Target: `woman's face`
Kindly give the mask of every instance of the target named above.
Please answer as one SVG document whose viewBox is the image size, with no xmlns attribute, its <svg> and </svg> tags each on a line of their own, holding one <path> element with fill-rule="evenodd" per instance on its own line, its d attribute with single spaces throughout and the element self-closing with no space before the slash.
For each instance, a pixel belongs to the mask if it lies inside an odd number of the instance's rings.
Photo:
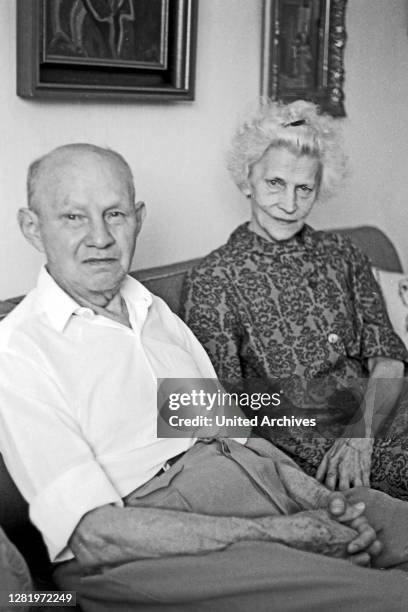
<svg viewBox="0 0 408 612">
<path fill-rule="evenodd" d="M 284 147 L 268 149 L 261 159 L 252 168 L 249 178 L 250 187 L 245 193 L 252 198 L 252 215 L 250 225 L 251 230 L 270 240 L 278 241 L 287 240 L 294 236 L 303 226 L 316 200 L 319 186 L 319 171 L 320 165 L 317 159 L 308 155 L 297 156 Z"/>
</svg>

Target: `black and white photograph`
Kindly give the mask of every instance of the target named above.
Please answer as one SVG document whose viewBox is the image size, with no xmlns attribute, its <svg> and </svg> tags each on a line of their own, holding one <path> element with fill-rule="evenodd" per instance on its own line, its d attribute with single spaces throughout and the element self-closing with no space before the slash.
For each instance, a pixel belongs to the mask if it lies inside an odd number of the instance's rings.
<svg viewBox="0 0 408 612">
<path fill-rule="evenodd" d="M 408 211 L 408 0 L 0 0 L 0 194 L 0 611 L 156 612 L 405 612 L 408 607 Z"/>
</svg>

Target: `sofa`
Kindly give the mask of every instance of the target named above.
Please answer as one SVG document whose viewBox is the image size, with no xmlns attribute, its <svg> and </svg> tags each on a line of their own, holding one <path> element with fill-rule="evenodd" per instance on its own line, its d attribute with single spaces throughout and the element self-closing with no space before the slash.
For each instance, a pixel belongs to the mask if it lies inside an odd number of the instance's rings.
<svg viewBox="0 0 408 612">
<path fill-rule="evenodd" d="M 0 454 L 0 524 L 9 538 L 17 547 L 25 558 L 30 569 L 36 586 L 41 589 L 52 588 L 50 580 L 50 564 L 41 536 L 29 520 L 27 504 L 21 496 L 8 473 Z M 185 273 L 200 260 L 199 259 L 153 268 L 131 273 L 146 285 L 149 290 L 163 298 L 174 312 L 180 312 L 181 290 Z M 335 232 L 348 235 L 358 247 L 370 257 L 373 266 L 392 272 L 402 272 L 401 262 L 397 252 L 392 243 L 383 232 L 374 227 L 364 226 L 353 228 L 344 228 Z M 0 320 L 15 307 L 22 297 L 0 301 Z"/>
</svg>

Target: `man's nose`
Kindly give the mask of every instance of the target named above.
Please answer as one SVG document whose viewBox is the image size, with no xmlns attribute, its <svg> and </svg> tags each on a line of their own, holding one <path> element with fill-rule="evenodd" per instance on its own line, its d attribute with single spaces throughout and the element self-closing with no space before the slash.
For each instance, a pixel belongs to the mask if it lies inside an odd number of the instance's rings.
<svg viewBox="0 0 408 612">
<path fill-rule="evenodd" d="M 296 212 L 298 208 L 297 204 L 296 189 L 287 188 L 283 194 L 280 200 L 279 207 L 287 213 L 292 214 Z"/>
<path fill-rule="evenodd" d="M 108 223 L 103 219 L 99 219 L 97 220 L 93 220 L 90 222 L 89 229 L 87 236 L 87 246 L 91 246 L 96 247 L 101 249 L 110 246 L 114 242 L 114 238 L 110 230 Z"/>
</svg>

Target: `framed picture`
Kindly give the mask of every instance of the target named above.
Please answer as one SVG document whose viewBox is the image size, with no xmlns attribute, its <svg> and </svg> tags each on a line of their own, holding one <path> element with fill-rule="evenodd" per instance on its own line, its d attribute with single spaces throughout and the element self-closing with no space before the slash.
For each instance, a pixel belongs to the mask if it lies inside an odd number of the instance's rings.
<svg viewBox="0 0 408 612">
<path fill-rule="evenodd" d="M 27 98 L 112 99 L 119 100 L 143 99 L 194 100 L 195 56 L 198 0 L 28 0 L 17 0 L 17 95 Z"/>
<path fill-rule="evenodd" d="M 264 0 L 261 95 L 288 102 L 301 98 L 315 102 L 325 111 L 335 116 L 345 116 L 343 87 L 344 77 L 343 55 L 346 37 L 345 20 L 346 0 Z"/>
</svg>

